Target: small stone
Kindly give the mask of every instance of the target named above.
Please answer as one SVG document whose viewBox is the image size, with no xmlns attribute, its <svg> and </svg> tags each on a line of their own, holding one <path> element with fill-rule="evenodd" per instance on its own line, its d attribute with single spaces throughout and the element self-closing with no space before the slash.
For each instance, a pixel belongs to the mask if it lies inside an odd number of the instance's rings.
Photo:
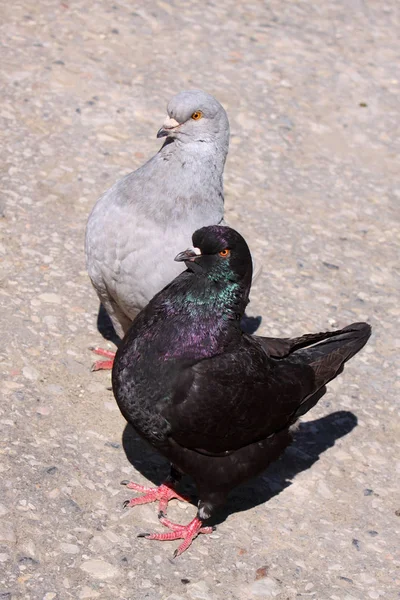
<svg viewBox="0 0 400 600">
<path fill-rule="evenodd" d="M 112 546 L 112 544 L 109 539 L 105 538 L 104 534 L 100 534 L 93 536 L 93 537 L 90 542 L 90 547 L 93 551 L 97 552 L 106 551 Z"/>
<path fill-rule="evenodd" d="M 36 411 L 36 413 L 41 415 L 44 416 L 48 416 L 51 412 L 51 407 L 47 406 L 39 406 Z"/>
<path fill-rule="evenodd" d="M 115 449 L 119 449 L 121 446 L 121 444 L 117 442 L 113 442 L 110 441 L 106 442 L 105 441 L 105 446 L 111 447 Z"/>
<path fill-rule="evenodd" d="M 335 264 L 324 261 L 323 260 L 323 265 L 327 268 L 333 270 L 339 270 L 339 266 L 335 265 Z"/>
<path fill-rule="evenodd" d="M 39 565 L 39 561 L 30 556 L 21 556 L 18 560 L 18 564 L 21 565 L 34 568 L 38 566 Z"/>
<path fill-rule="evenodd" d="M 16 543 L 16 537 L 14 529 L 11 524 L 7 523 L 0 523 L 0 541 L 11 543 Z"/>
<path fill-rule="evenodd" d="M 209 588 L 205 581 L 200 581 L 186 586 L 187 595 L 194 600 L 211 600 L 212 596 L 210 596 L 209 592 Z"/>
<path fill-rule="evenodd" d="M 56 598 L 57 594 L 53 592 L 48 592 L 43 596 L 43 600 L 54 600 Z"/>
<path fill-rule="evenodd" d="M 118 573 L 118 569 L 114 566 L 104 561 L 97 559 L 92 559 L 87 561 L 80 565 L 81 570 L 96 578 L 101 580 L 105 579 L 109 579 L 115 577 Z"/>
<path fill-rule="evenodd" d="M 40 374 L 37 370 L 30 366 L 26 366 L 22 369 L 22 373 L 25 378 L 31 381 L 36 381 L 39 377 Z"/>
<path fill-rule="evenodd" d="M 5 505 L 1 504 L 0 505 L 0 517 L 1 517 L 5 515 L 9 512 L 9 510 Z"/>
<path fill-rule="evenodd" d="M 60 385 L 54 384 L 51 384 L 47 385 L 47 390 L 51 393 L 55 395 L 60 395 L 64 393 L 64 388 Z"/>
<path fill-rule="evenodd" d="M 143 589 L 148 589 L 154 586 L 153 585 L 148 579 L 143 579 L 140 584 L 140 587 Z"/>
<path fill-rule="evenodd" d="M 104 535 L 108 540 L 114 544 L 118 542 L 120 539 L 120 537 L 110 530 L 104 532 Z"/>
<path fill-rule="evenodd" d="M 64 552 L 68 554 L 78 554 L 79 552 L 79 548 L 76 544 L 66 543 L 61 543 L 60 545 L 60 549 Z"/>
<path fill-rule="evenodd" d="M 9 380 L 8 381 L 4 381 L 2 385 L 3 387 L 9 390 L 17 390 L 24 386 L 23 385 L 19 383 Z"/>
<path fill-rule="evenodd" d="M 360 543 L 358 539 L 353 538 L 352 543 L 352 544 L 359 552 L 360 548 Z"/>
<path fill-rule="evenodd" d="M 60 494 L 60 490 L 57 488 L 55 488 L 48 493 L 48 497 L 52 499 L 57 498 Z"/>
<path fill-rule="evenodd" d="M 33 540 L 28 539 L 24 539 L 23 541 L 18 544 L 18 550 L 19 550 L 21 554 L 23 554 L 27 556 L 34 557 L 36 556 L 36 548 L 34 543 Z"/>
<path fill-rule="evenodd" d="M 251 592 L 254 596 L 263 598 L 273 598 L 277 596 L 280 592 L 280 588 L 276 581 L 271 578 L 263 578 L 256 581 L 252 584 L 251 588 Z"/>
<path fill-rule="evenodd" d="M 10 559 L 10 555 L 6 553 L 0 553 L 0 563 L 2 563 L 6 562 Z"/>
<path fill-rule="evenodd" d="M 322 481 L 319 481 L 317 488 L 318 493 L 324 498 L 328 500 L 333 498 L 333 495 L 331 491 L 328 487 L 326 483 Z"/>
<path fill-rule="evenodd" d="M 80 592 L 79 594 L 79 598 L 80 600 L 84 600 L 93 598 L 97 598 L 101 595 L 98 592 L 87 586 L 84 586 Z"/>
<path fill-rule="evenodd" d="M 268 567 L 269 566 L 265 565 L 256 570 L 256 575 L 255 579 L 258 580 L 259 580 L 266 577 L 268 573 Z"/>
<path fill-rule="evenodd" d="M 38 299 L 44 302 L 48 303 L 57 304 L 61 304 L 62 302 L 61 298 L 58 294 L 52 293 L 43 293 L 38 296 Z"/>
</svg>

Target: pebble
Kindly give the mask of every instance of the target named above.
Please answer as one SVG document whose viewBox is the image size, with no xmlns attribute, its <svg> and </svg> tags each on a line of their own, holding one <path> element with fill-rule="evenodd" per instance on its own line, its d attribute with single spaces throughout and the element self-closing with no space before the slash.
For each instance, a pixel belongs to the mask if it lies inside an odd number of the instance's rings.
<svg viewBox="0 0 400 600">
<path fill-rule="evenodd" d="M 213 596 L 209 593 L 209 587 L 205 581 L 200 581 L 195 583 L 186 585 L 186 589 L 187 595 L 194 600 L 212 600 Z"/>
<path fill-rule="evenodd" d="M 319 494 L 324 498 L 328 500 L 333 498 L 334 496 L 327 484 L 323 481 L 319 481 L 318 484 L 317 489 Z"/>
<path fill-rule="evenodd" d="M 39 372 L 34 368 L 30 366 L 26 366 L 22 368 L 22 373 L 24 377 L 31 381 L 36 381 L 39 377 Z"/>
<path fill-rule="evenodd" d="M 16 537 L 14 528 L 11 524 L 4 522 L 0 522 L 0 541 L 7 542 L 12 544 L 16 543 Z"/>
<path fill-rule="evenodd" d="M 85 585 L 79 593 L 79 598 L 80 600 L 84 600 L 94 598 L 98 598 L 100 595 L 100 593 Z"/>
<path fill-rule="evenodd" d="M 80 565 L 81 570 L 82 570 L 94 578 L 102 580 L 106 579 L 110 579 L 118 575 L 118 569 L 111 564 L 105 561 L 97 559 L 92 559 L 85 562 Z"/>
<path fill-rule="evenodd" d="M 33 540 L 25 539 L 23 539 L 21 543 L 21 540 L 18 545 L 18 549 L 20 552 L 32 557 L 36 557 L 36 548 L 34 543 Z"/>
<path fill-rule="evenodd" d="M 57 304 L 61 304 L 62 302 L 61 296 L 55 293 L 43 293 L 38 296 L 38 299 L 46 303 Z"/>
<path fill-rule="evenodd" d="M 78 546 L 74 544 L 68 543 L 61 543 L 60 545 L 60 549 L 64 552 L 68 554 L 78 554 L 80 550 Z"/>
<path fill-rule="evenodd" d="M 271 578 L 267 577 L 258 580 L 254 582 L 251 586 L 250 590 L 253 595 L 257 597 L 264 598 L 272 598 L 276 597 L 280 593 L 281 589 L 277 582 Z"/>
<path fill-rule="evenodd" d="M 41 415 L 43 416 L 47 416 L 51 414 L 52 410 L 53 409 L 49 406 L 47 406 L 41 405 L 43 406 L 39 406 L 36 410 L 36 413 Z"/>
</svg>

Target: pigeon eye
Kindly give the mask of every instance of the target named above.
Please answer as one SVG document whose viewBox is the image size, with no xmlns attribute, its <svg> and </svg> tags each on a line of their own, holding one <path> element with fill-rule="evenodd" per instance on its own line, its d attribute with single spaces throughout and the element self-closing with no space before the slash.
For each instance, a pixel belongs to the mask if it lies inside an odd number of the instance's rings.
<svg viewBox="0 0 400 600">
<path fill-rule="evenodd" d="M 224 248 L 226 249 L 220 251 L 219 254 L 219 256 L 224 257 L 224 258 L 229 257 L 231 253 L 229 249 L 228 248 Z"/>
<path fill-rule="evenodd" d="M 201 117 L 202 119 L 203 113 L 200 111 L 195 111 L 191 116 L 192 119 L 195 120 L 199 120 Z"/>
</svg>

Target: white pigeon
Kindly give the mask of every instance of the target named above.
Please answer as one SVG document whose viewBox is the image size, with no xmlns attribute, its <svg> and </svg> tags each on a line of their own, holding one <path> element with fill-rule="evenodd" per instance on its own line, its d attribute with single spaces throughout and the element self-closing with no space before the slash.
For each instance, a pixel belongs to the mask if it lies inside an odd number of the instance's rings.
<svg viewBox="0 0 400 600">
<path fill-rule="evenodd" d="M 120 180 L 99 199 L 89 217 L 86 230 L 86 260 L 88 273 L 101 302 L 106 310 L 119 337 L 123 337 L 135 317 L 159 291 L 181 272 L 184 267 L 172 259 L 188 244 L 194 231 L 204 226 L 223 223 L 224 206 L 223 185 L 223 172 L 229 145 L 229 122 L 225 110 L 215 98 L 203 91 L 193 90 L 182 92 L 173 97 L 167 107 L 168 117 L 156 136 L 167 138 L 160 151 L 141 167 Z M 93 369 L 112 368 L 112 360 L 94 363 Z M 95 352 L 112 359 L 114 353 L 97 348 Z"/>
</svg>

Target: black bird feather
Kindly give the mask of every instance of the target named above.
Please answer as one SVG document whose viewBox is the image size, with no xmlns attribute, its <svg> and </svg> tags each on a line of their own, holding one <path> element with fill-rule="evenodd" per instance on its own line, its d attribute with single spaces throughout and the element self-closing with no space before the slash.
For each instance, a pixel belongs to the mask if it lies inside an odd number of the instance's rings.
<svg viewBox="0 0 400 600">
<path fill-rule="evenodd" d="M 113 371 L 113 390 L 122 414 L 151 445 L 168 458 L 179 472 L 189 474 L 194 478 L 200 498 L 196 530 L 188 542 L 184 535 L 184 550 L 201 529 L 201 522 L 209 518 L 217 507 L 223 504 L 229 491 L 237 485 L 261 472 L 282 453 L 291 440 L 291 427 L 298 418 L 314 406 L 326 391 L 326 384 L 342 372 L 344 364 L 364 346 L 370 336 L 371 328 L 367 323 L 356 323 L 338 331 L 309 334 L 293 339 L 278 339 L 247 335 L 241 331 L 240 322 L 248 302 L 252 273 L 252 261 L 246 242 L 237 232 L 227 227 L 211 226 L 196 231 L 193 236 L 194 249 L 181 253 L 176 260 L 186 260 L 187 269 L 160 292 L 136 318 L 116 354 Z M 176 539 L 178 534 L 167 534 L 151 536 L 155 539 Z"/>
</svg>

